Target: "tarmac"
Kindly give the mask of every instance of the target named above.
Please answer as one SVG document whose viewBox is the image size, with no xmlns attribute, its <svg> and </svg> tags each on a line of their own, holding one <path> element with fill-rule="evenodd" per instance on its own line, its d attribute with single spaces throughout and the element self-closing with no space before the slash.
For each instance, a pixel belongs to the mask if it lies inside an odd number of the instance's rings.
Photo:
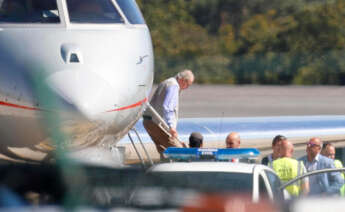
<svg viewBox="0 0 345 212">
<path fill-rule="evenodd" d="M 345 87 L 341 86 L 268 86 L 246 85 L 242 86 L 220 85 L 193 85 L 181 93 L 180 102 L 179 116 L 187 118 L 194 117 L 246 117 L 269 116 L 311 115 L 345 115 Z"/>
<path fill-rule="evenodd" d="M 345 101 L 343 97 L 345 93 L 345 87 L 337 86 L 264 86 L 250 85 L 240 86 L 218 85 L 193 85 L 181 93 L 180 100 L 179 117 L 183 118 L 224 117 L 239 117 L 296 116 L 325 115 L 344 115 Z M 271 139 L 242 139 L 241 147 L 252 147 L 259 148 L 263 157 L 271 152 Z M 287 138 L 295 144 L 295 152 L 294 156 L 297 158 L 305 154 L 305 144 L 309 137 L 289 137 Z M 320 136 L 324 141 L 330 141 L 337 147 L 345 147 L 345 135 L 338 135 Z M 220 147 L 224 147 L 224 137 L 218 142 L 211 143 L 212 146 L 205 146 L 211 148 Z M 146 146 L 149 152 L 154 152 L 154 144 Z M 159 158 L 158 155 L 151 155 L 152 158 Z M 136 158 L 134 151 L 130 154 Z M 126 148 L 131 150 L 131 147 Z M 145 153 L 141 152 L 142 156 Z"/>
</svg>

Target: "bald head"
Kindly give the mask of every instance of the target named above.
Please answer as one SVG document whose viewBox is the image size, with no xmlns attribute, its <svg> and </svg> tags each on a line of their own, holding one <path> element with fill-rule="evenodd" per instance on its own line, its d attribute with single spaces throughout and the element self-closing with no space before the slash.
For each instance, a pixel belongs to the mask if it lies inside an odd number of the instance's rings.
<svg viewBox="0 0 345 212">
<path fill-rule="evenodd" d="M 319 154 L 321 149 L 322 143 L 321 139 L 316 137 L 312 137 L 307 144 L 307 150 L 306 148 L 307 156 L 309 161 L 313 161 L 315 157 Z"/>
<path fill-rule="evenodd" d="M 226 148 L 239 148 L 240 146 L 240 137 L 238 133 L 237 132 L 233 132 L 229 134 L 226 139 Z"/>
<path fill-rule="evenodd" d="M 291 158 L 293 156 L 294 148 L 293 144 L 289 141 L 287 140 L 283 140 L 281 144 L 281 151 L 280 153 L 281 157 L 287 157 Z"/>
<path fill-rule="evenodd" d="M 322 142 L 320 138 L 316 137 L 314 137 L 310 139 L 308 143 L 309 144 L 315 144 L 321 147 L 322 146 Z"/>
</svg>

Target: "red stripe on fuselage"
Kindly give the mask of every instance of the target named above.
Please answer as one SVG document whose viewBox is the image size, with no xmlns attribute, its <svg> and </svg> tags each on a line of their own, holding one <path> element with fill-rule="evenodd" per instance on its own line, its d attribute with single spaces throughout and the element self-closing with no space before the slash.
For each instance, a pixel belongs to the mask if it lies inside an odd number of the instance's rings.
<svg viewBox="0 0 345 212">
<path fill-rule="evenodd" d="M 134 104 L 127 106 L 115 109 L 108 111 L 106 112 L 113 112 L 125 110 L 133 108 L 141 105 L 146 102 L 147 102 L 148 99 L 146 98 Z"/>
<path fill-rule="evenodd" d="M 24 106 L 11 103 L 0 101 L 0 106 L 4 106 L 9 107 L 22 109 L 34 111 L 41 111 L 41 109 L 33 107 Z"/>
<path fill-rule="evenodd" d="M 28 110 L 35 111 L 43 111 L 43 110 L 39 108 L 31 107 L 20 105 L 15 104 L 6 102 L 0 101 L 0 106 L 3 106 L 15 108 Z M 111 110 L 105 112 L 113 112 L 125 110 L 133 108 L 141 105 L 146 102 L 147 102 L 147 98 L 144 99 L 134 104 L 127 106 Z"/>
</svg>

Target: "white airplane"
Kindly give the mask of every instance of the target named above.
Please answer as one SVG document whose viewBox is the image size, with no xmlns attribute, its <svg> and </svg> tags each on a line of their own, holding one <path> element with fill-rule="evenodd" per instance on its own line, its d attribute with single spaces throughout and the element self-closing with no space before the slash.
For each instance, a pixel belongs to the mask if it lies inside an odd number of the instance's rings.
<svg viewBox="0 0 345 212">
<path fill-rule="evenodd" d="M 137 121 L 141 115 L 153 82 L 153 51 L 149 30 L 134 0 L 0 0 L 0 124 L 0 158 L 4 160 L 17 161 L 48 161 L 54 158 L 52 152 L 63 141 L 62 148 L 66 146 L 74 152 L 70 155 L 94 163 L 109 164 L 114 163 L 111 148 Z"/>
</svg>

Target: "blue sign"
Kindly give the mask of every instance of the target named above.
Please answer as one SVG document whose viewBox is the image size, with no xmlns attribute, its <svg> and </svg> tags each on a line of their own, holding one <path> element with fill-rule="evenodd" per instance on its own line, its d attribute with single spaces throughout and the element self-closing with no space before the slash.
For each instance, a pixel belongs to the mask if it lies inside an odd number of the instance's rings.
<svg viewBox="0 0 345 212">
<path fill-rule="evenodd" d="M 254 159 L 260 155 L 260 151 L 254 148 L 249 148 L 227 149 L 204 148 L 183 148 L 169 147 L 164 151 L 164 155 L 168 158 L 174 160 L 181 160 L 185 161 L 196 160 L 209 160 L 224 161 L 228 161 L 235 158 L 242 159 Z"/>
</svg>

